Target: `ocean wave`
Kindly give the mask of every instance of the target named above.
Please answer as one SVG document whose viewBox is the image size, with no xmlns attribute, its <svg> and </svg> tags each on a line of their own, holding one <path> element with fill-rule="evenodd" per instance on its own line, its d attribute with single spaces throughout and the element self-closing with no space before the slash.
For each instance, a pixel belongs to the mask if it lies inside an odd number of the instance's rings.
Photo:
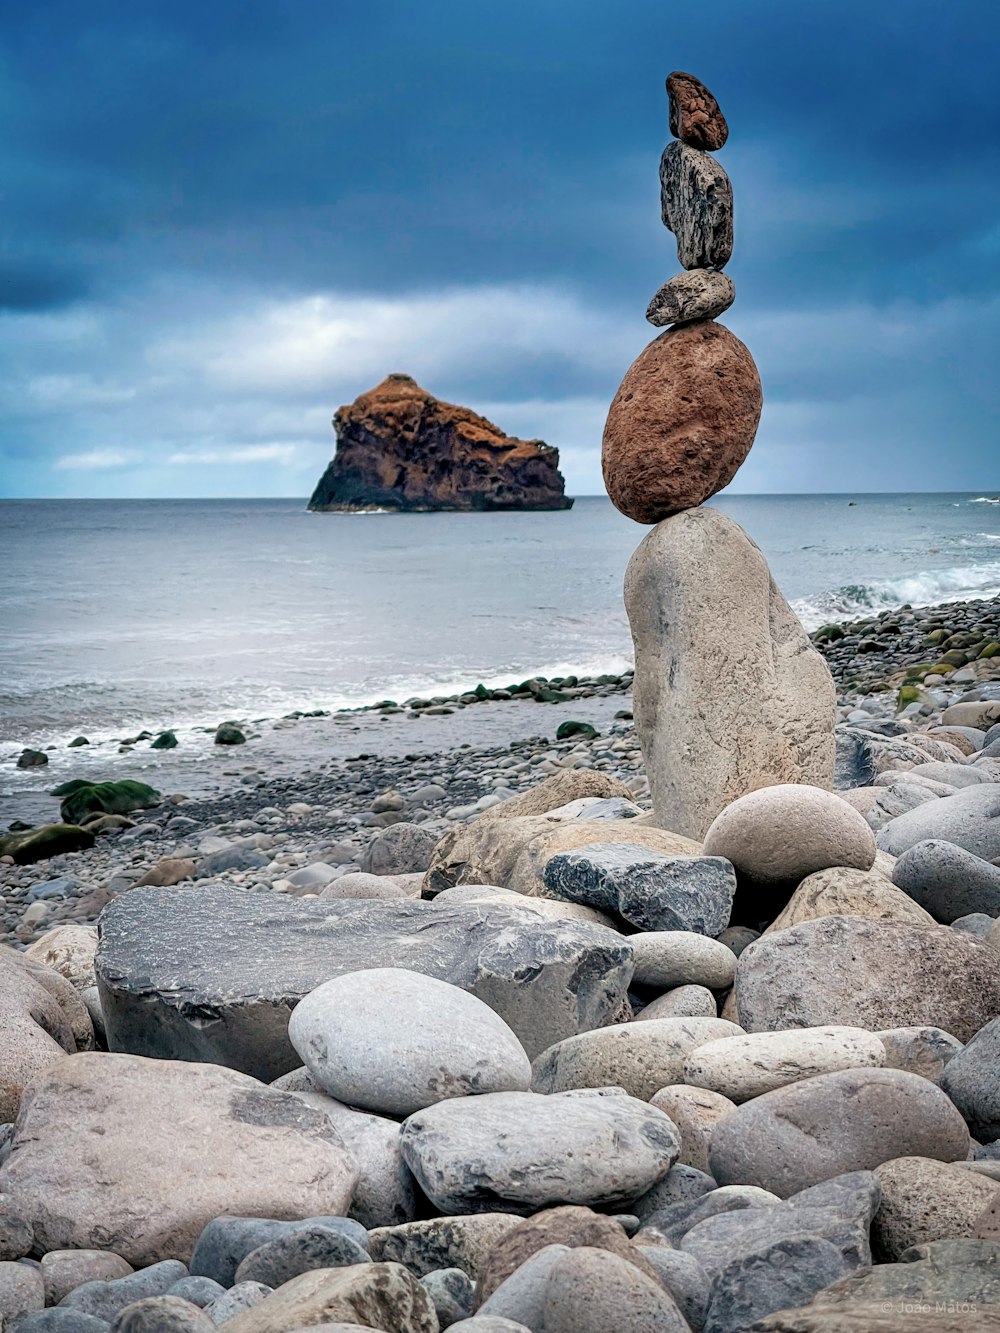
<svg viewBox="0 0 1000 1333">
<path fill-rule="evenodd" d="M 808 631 L 828 622 L 851 620 L 906 604 L 917 606 L 934 606 L 942 603 L 1000 596 L 1000 563 L 986 563 L 918 573 L 866 584 L 854 584 L 795 600 L 791 605 Z"/>
<path fill-rule="evenodd" d="M 970 500 L 969 503 L 979 503 L 1000 504 L 1000 496 L 996 497 L 991 497 L 981 496 Z"/>
</svg>

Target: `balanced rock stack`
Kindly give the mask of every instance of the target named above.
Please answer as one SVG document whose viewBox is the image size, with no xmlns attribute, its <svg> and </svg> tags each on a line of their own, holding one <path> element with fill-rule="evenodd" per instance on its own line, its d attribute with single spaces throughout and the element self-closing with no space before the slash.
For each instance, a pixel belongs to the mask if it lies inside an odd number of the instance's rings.
<svg viewBox="0 0 1000 1333">
<path fill-rule="evenodd" d="M 652 298 L 646 318 L 665 329 L 632 363 L 610 407 L 603 439 L 603 473 L 608 493 L 619 510 L 639 523 L 657 524 L 629 562 L 624 597 L 635 644 L 634 710 L 658 823 L 676 833 L 699 839 L 725 804 L 762 785 L 802 782 L 830 789 L 833 783 L 836 694 L 830 672 L 775 584 L 760 549 L 738 525 L 718 510 L 699 507 L 734 478 L 753 443 L 763 404 L 760 379 L 749 349 L 714 318 L 733 305 L 735 286 L 723 270 L 733 250 L 733 195 L 728 175 L 708 150 L 721 149 L 728 137 L 728 125 L 713 95 L 691 74 L 675 72 L 667 79 L 673 140 L 663 152 L 660 166 L 662 221 L 675 234 L 683 273 L 669 279 Z"/>
</svg>

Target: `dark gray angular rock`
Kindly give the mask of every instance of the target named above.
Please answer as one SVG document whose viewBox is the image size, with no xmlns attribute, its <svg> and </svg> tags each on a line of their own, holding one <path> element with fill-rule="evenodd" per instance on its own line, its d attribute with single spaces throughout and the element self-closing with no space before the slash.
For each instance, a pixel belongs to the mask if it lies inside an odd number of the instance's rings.
<svg viewBox="0 0 1000 1333">
<path fill-rule="evenodd" d="M 112 1325 L 112 1333 L 214 1333 L 215 1325 L 199 1306 L 171 1295 L 143 1299 L 134 1303 L 119 1313 Z"/>
<path fill-rule="evenodd" d="M 316 1217 L 302 1221 L 288 1221 L 248 1217 L 220 1216 L 207 1224 L 199 1237 L 192 1256 L 190 1268 L 191 1275 L 209 1277 L 228 1290 L 236 1281 L 236 1272 L 243 1260 L 252 1252 L 271 1241 L 305 1227 L 320 1225 L 341 1235 L 362 1247 L 366 1247 L 367 1233 L 361 1225 L 351 1219 L 340 1217 Z"/>
<path fill-rule="evenodd" d="M 973 1137 L 981 1143 L 991 1143 L 1000 1138 L 1000 1018 L 995 1018 L 984 1026 L 948 1063 L 939 1081 L 941 1087 L 956 1105 L 968 1124 Z"/>
<path fill-rule="evenodd" d="M 651 852 L 648 847 L 626 842 L 591 844 L 584 849 L 557 854 L 547 862 L 544 872 L 545 887 L 554 896 L 619 914 L 642 931 L 684 930 L 716 937 L 728 924 L 737 883 L 732 863 L 721 857 L 669 856 Z"/>
<path fill-rule="evenodd" d="M 824 1204 L 791 1206 L 787 1202 L 719 1214 L 696 1224 L 680 1240 L 678 1248 L 693 1255 L 711 1276 L 719 1275 L 730 1266 L 781 1241 L 804 1235 L 819 1237 L 836 1247 L 848 1269 L 870 1266 L 872 1257 L 869 1231 L 873 1213 L 869 1210 L 859 1212 Z"/>
<path fill-rule="evenodd" d="M 21 1319 L 18 1325 L 18 1333 L 110 1333 L 111 1325 L 109 1321 L 74 1310 L 56 1307 L 34 1312 Z"/>
<path fill-rule="evenodd" d="M 900 1262 L 879 1264 L 869 1270 L 850 1275 L 823 1292 L 815 1304 L 826 1312 L 843 1309 L 846 1315 L 857 1303 L 886 1303 L 895 1315 L 894 1328 L 900 1328 L 898 1306 L 905 1302 L 953 1303 L 973 1307 L 960 1313 L 961 1322 L 947 1327 L 975 1327 L 975 1312 L 1000 1305 L 1000 1248 L 994 1243 L 968 1238 L 949 1238 L 912 1247 L 904 1252 Z"/>
<path fill-rule="evenodd" d="M 392 826 L 377 836 L 369 845 L 362 856 L 361 872 L 379 875 L 392 875 L 424 872 L 428 869 L 437 840 L 434 834 L 417 824 L 402 822 Z"/>
<path fill-rule="evenodd" d="M 437 1269 L 419 1279 L 433 1304 L 442 1330 L 450 1327 L 457 1322 L 471 1316 L 474 1302 L 475 1285 L 464 1271 L 458 1268 Z"/>
<path fill-rule="evenodd" d="M 949 924 L 968 914 L 983 913 L 993 918 L 1000 916 L 1000 867 L 952 842 L 937 838 L 929 838 L 915 843 L 899 856 L 891 872 L 892 881 L 940 921 Z"/>
<path fill-rule="evenodd" d="M 125 1277 L 111 1281 L 95 1281 L 86 1283 L 70 1292 L 59 1304 L 59 1308 L 69 1309 L 111 1322 L 127 1306 L 146 1298 L 164 1295 L 175 1283 L 188 1276 L 188 1268 L 177 1260 L 164 1260 Z"/>
<path fill-rule="evenodd" d="M 371 1262 L 366 1249 L 354 1239 L 319 1223 L 304 1224 L 257 1247 L 241 1261 L 235 1275 L 235 1283 L 256 1282 L 275 1288 L 304 1272 L 320 1268 L 336 1268 Z"/>
<path fill-rule="evenodd" d="M 666 1114 L 617 1090 L 586 1090 L 549 1094 L 512 1092 L 453 1099 L 415 1113 L 403 1123 L 403 1155 L 428 1198 L 443 1212 L 460 1213 L 498 1210 L 527 1215 L 552 1204 L 619 1205 L 642 1194 L 667 1172 L 678 1154 L 679 1135 Z"/>
<path fill-rule="evenodd" d="M 717 1188 L 717 1182 L 705 1172 L 685 1164 L 675 1163 L 664 1178 L 631 1205 L 636 1215 L 643 1221 L 657 1211 L 668 1208 L 677 1203 L 697 1199 Z"/>
<path fill-rule="evenodd" d="M 637 1241 L 637 1248 L 654 1270 L 662 1283 L 674 1298 L 681 1313 L 693 1330 L 701 1330 L 704 1321 L 711 1282 L 705 1271 L 694 1257 L 680 1250 L 669 1249 L 661 1245 L 643 1245 Z"/>
<path fill-rule="evenodd" d="M 731 257 L 733 246 L 733 197 L 731 184 L 725 171 L 711 155 L 680 142 L 672 142 L 665 148 L 660 165 L 662 223 L 677 237 L 678 260 L 685 269 L 722 269 Z"/>
<path fill-rule="evenodd" d="M 772 1312 L 807 1305 L 817 1293 L 851 1271 L 837 1247 L 818 1236 L 802 1234 L 773 1242 L 731 1263 L 713 1282 L 702 1333 L 743 1333 Z"/>
<path fill-rule="evenodd" d="M 985 783 L 964 788 L 953 795 L 925 803 L 899 816 L 878 833 L 877 846 L 892 855 L 899 857 L 917 843 L 929 839 L 940 839 L 954 844 L 990 862 L 1000 857 L 1000 783 Z"/>
<path fill-rule="evenodd" d="M 222 1285 L 210 1278 L 203 1276 L 189 1276 L 182 1279 L 169 1288 L 166 1294 L 179 1298 L 204 1309 L 227 1293 Z"/>
<path fill-rule="evenodd" d="M 865 732 L 840 724 L 835 730 L 835 762 L 834 789 L 840 791 L 871 785 L 878 773 L 873 743 Z"/>
<path fill-rule="evenodd" d="M 141 888 L 115 900 L 104 912 L 96 965 L 110 1048 L 162 1058 L 205 1061 L 237 1068 L 267 1082 L 301 1065 L 287 1036 L 290 1010 L 306 994 L 333 977 L 368 968 L 400 966 L 448 981 L 478 996 L 505 1019 L 532 1056 L 557 1040 L 610 1022 L 624 1001 L 632 969 L 631 946 L 612 930 L 584 922 L 553 922 L 505 908 L 440 905 L 418 901 L 308 901 L 280 895 L 257 895 L 226 885 L 207 885 L 177 894 L 173 889 Z"/>
</svg>

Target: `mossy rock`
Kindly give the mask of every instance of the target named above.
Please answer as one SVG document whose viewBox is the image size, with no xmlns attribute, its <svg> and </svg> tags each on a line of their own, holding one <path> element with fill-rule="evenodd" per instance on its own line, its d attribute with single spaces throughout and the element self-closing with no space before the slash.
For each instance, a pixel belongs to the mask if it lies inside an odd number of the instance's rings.
<svg viewBox="0 0 1000 1333">
<path fill-rule="evenodd" d="M 60 811 L 63 820 L 71 824 L 79 823 L 86 815 L 93 813 L 128 814 L 136 810 L 158 805 L 161 798 L 159 792 L 146 784 L 131 779 L 114 782 L 73 784 L 73 790 L 63 798 Z M 62 789 L 58 789 L 54 794 L 62 794 Z"/>
<path fill-rule="evenodd" d="M 246 736 L 234 722 L 225 722 L 220 724 L 215 733 L 214 743 L 218 745 L 238 745 L 246 743 Z"/>
<path fill-rule="evenodd" d="M 897 695 L 896 711 L 899 712 L 912 704 L 922 705 L 926 704 L 934 708 L 938 706 L 936 701 L 930 692 L 915 684 L 907 684 L 899 688 Z"/>
<path fill-rule="evenodd" d="M 543 687 L 533 691 L 533 696 L 537 702 L 546 703 L 556 703 L 565 701 L 568 697 L 559 691 Z"/>
<path fill-rule="evenodd" d="M 163 750 L 176 748 L 178 744 L 177 738 L 173 730 L 166 730 L 157 735 L 155 739 L 151 742 L 150 749 Z"/>
<path fill-rule="evenodd" d="M 966 665 L 969 660 L 969 656 L 965 651 L 958 649 L 952 649 L 942 654 L 941 661 L 956 668 Z"/>
<path fill-rule="evenodd" d="M 904 679 L 905 683 L 913 683 L 922 680 L 924 676 L 931 673 L 934 669 L 932 664 L 928 663 L 921 663 L 907 668 L 904 674 Z"/>
<path fill-rule="evenodd" d="M 943 660 L 933 664 L 928 673 L 943 676 L 949 676 L 953 674 L 957 668 L 952 664 Z"/>
<path fill-rule="evenodd" d="M 937 646 L 941 644 L 950 637 L 947 629 L 939 628 L 930 631 L 925 637 L 925 644 Z"/>
<path fill-rule="evenodd" d="M 845 632 L 842 626 L 838 624 L 832 623 L 821 626 L 810 635 L 814 643 L 823 643 L 836 641 L 845 637 Z"/>
<path fill-rule="evenodd" d="M 31 748 L 25 748 L 17 759 L 16 768 L 23 769 L 45 766 L 49 763 L 48 756 L 43 751 L 39 751 Z"/>
<path fill-rule="evenodd" d="M 590 724 L 582 721 L 568 720 L 561 723 L 557 728 L 556 739 L 563 740 L 575 737 L 590 740 L 599 737 L 599 732 Z"/>
<path fill-rule="evenodd" d="M 979 660 L 992 658 L 1000 654 L 1000 642 L 994 641 L 989 641 L 981 650 L 977 656 Z"/>
<path fill-rule="evenodd" d="M 0 856 L 11 856 L 17 865 L 29 865 L 59 855 L 88 849 L 94 846 L 95 838 L 93 833 L 72 823 L 61 823 L 37 827 L 26 832 L 0 837 Z"/>
<path fill-rule="evenodd" d="M 68 748 L 76 748 L 89 745 L 90 743 L 87 737 L 81 735 L 76 737 L 68 743 Z"/>
</svg>

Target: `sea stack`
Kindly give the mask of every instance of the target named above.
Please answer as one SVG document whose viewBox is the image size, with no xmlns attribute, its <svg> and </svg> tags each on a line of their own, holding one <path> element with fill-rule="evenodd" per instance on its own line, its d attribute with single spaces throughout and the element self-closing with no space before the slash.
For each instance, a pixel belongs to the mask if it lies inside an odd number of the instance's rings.
<svg viewBox="0 0 1000 1333">
<path fill-rule="evenodd" d="M 603 478 L 615 507 L 637 522 L 656 525 L 630 560 L 625 582 L 625 600 L 635 648 L 634 712 L 659 826 L 699 840 L 722 808 L 754 788 L 782 783 L 804 783 L 831 789 L 834 775 L 836 695 L 832 676 L 776 585 L 759 547 L 721 511 L 699 507 L 732 481 L 753 443 L 762 407 L 762 390 L 753 357 L 741 341 L 715 319 L 735 301 L 735 285 L 722 271 L 733 250 L 733 194 L 727 173 L 707 150 L 722 148 L 728 137 L 728 126 L 714 96 L 691 74 L 675 72 L 667 79 L 673 140 L 663 152 L 660 170 L 662 219 L 677 239 L 678 257 L 685 271 L 666 281 L 651 300 L 646 318 L 666 330 L 644 349 L 627 372 L 609 410 L 603 441 Z"/>
<path fill-rule="evenodd" d="M 524 440 L 506 435 L 496 425 L 469 409 L 437 399 L 407 374 L 395 373 L 335 413 L 336 450 L 307 507 L 317 512 L 559 510 L 573 506 L 558 466 L 559 450 L 540 440 Z"/>
</svg>

